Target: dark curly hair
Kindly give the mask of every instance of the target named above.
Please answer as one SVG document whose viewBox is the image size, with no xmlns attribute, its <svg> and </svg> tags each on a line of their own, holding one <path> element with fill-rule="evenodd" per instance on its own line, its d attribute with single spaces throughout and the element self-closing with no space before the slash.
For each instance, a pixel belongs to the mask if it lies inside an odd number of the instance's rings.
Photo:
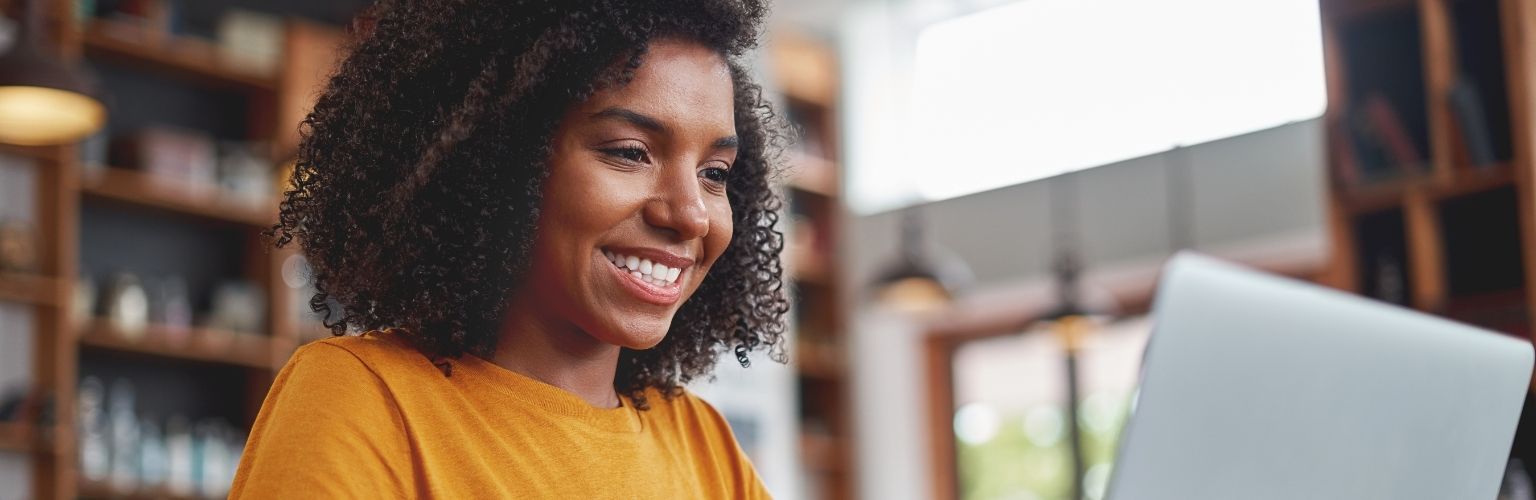
<svg viewBox="0 0 1536 500">
<path fill-rule="evenodd" d="M 336 336 L 352 331 L 398 329 L 419 350 L 438 363 L 467 354 L 489 356 L 496 348 L 498 327 L 510 293 L 526 275 L 553 135 L 562 113 L 605 87 L 626 84 L 643 61 L 650 40 L 675 36 L 712 48 L 728 62 L 735 89 L 734 113 L 740 149 L 726 186 L 734 224 L 731 242 L 695 293 L 679 310 L 664 340 L 650 350 L 622 350 L 614 387 L 645 407 L 643 391 L 655 387 L 671 398 L 683 384 L 710 373 L 720 355 L 729 350 L 746 367 L 749 352 L 765 348 L 773 360 L 783 362 L 785 300 L 780 259 L 784 238 L 775 228 L 781 203 L 772 185 L 786 140 L 781 123 L 738 59 L 754 48 L 766 7 L 757 0 L 626 1 L 622 0 L 388 0 L 367 10 L 367 20 L 304 122 L 294 175 L 281 203 L 279 221 L 267 232 L 279 248 L 296 239 L 310 262 L 317 291 L 309 303 Z"/>
</svg>

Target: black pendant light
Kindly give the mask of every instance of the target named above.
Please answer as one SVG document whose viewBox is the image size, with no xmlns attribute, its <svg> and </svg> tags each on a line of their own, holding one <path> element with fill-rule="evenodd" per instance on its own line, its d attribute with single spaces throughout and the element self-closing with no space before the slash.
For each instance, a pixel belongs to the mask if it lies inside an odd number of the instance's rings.
<svg viewBox="0 0 1536 500">
<path fill-rule="evenodd" d="M 1053 282 L 1056 293 L 1056 303 L 1046 314 L 1036 320 L 1035 324 L 1049 331 L 1062 342 L 1063 368 L 1066 380 L 1068 433 L 1073 477 L 1071 484 L 1071 499 L 1084 499 L 1086 468 L 1079 416 L 1082 389 L 1079 375 L 1080 353 L 1084 342 L 1102 318 L 1111 315 L 1106 311 L 1095 310 L 1084 301 L 1081 286 L 1082 262 L 1079 256 L 1078 221 L 1075 206 L 1077 202 L 1077 173 L 1069 173 L 1053 179 L 1051 188 L 1052 214 L 1056 245 L 1053 269 Z"/>
<path fill-rule="evenodd" d="M 904 210 L 902 217 L 899 257 L 876 276 L 875 287 L 876 300 L 893 308 L 909 312 L 920 313 L 932 312 L 949 304 L 960 279 L 940 268 L 933 260 L 929 259 L 924 247 L 922 222 L 916 206 Z"/>
<path fill-rule="evenodd" d="M 14 47 L 0 58 L 0 143 L 33 146 L 64 144 L 80 140 L 99 129 L 105 120 L 106 110 L 100 101 L 93 97 L 94 85 L 90 78 L 77 68 L 47 54 L 41 47 L 42 27 L 41 8 L 36 0 L 23 1 L 22 21 Z"/>
</svg>

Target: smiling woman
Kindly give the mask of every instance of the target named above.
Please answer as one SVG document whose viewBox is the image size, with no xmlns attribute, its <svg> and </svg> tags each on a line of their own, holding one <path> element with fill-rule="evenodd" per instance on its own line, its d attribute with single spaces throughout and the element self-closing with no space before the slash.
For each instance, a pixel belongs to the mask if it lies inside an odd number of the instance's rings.
<svg viewBox="0 0 1536 500">
<path fill-rule="evenodd" d="M 329 325 L 339 337 L 301 347 L 275 381 L 254 426 L 231 497 L 753 498 L 767 495 L 720 414 L 681 386 L 710 372 L 720 355 L 731 352 L 745 365 L 748 353 L 761 348 L 783 361 L 782 237 L 774 228 L 780 203 L 769 183 L 782 142 L 777 121 L 737 59 L 754 46 L 764 9 L 757 1 L 582 2 L 400 0 L 380 5 L 308 116 L 293 181 L 273 233 L 279 246 L 297 241 L 313 264 L 318 293 L 311 307 L 338 320 Z"/>
</svg>

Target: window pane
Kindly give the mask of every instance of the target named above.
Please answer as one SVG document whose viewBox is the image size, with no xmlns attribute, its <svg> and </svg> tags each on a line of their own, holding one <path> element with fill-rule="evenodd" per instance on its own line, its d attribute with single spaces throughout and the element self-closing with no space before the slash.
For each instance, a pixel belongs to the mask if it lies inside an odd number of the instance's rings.
<svg viewBox="0 0 1536 500">
<path fill-rule="evenodd" d="M 1044 330 L 969 342 L 957 349 L 953 358 L 956 408 L 954 415 L 957 469 L 962 499 L 1020 499 L 1067 500 L 1070 496 L 1073 467 L 1067 417 L 1067 393 L 1064 352 L 1059 340 Z M 1118 440 L 1133 395 L 1141 355 L 1150 327 L 1150 322 L 1139 318 L 1108 325 L 1090 334 L 1079 354 L 1079 421 L 1084 447 L 1088 498 L 1101 498 Z"/>
</svg>

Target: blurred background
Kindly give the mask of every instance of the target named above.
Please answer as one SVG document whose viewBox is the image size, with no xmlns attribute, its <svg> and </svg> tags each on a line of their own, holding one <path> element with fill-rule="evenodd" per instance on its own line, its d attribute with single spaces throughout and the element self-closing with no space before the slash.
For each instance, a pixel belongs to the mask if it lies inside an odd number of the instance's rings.
<svg viewBox="0 0 1536 500">
<path fill-rule="evenodd" d="M 693 389 L 722 409 L 775 497 L 790 499 L 1098 499 L 1111 472 L 1119 433 L 1131 409 L 1159 264 L 1176 250 L 1191 249 L 1525 338 L 1531 333 L 1536 277 L 1536 0 L 780 0 L 754 68 L 801 135 L 782 185 L 793 308 L 790 364 L 721 362 L 717 379 Z M 292 250 L 267 252 L 258 233 L 275 218 L 275 199 L 295 152 L 297 127 L 366 0 L 0 0 L 0 371 L 0 498 L 195 498 L 224 496 L 251 422 L 274 375 L 299 344 L 327 335 L 306 304 L 311 290 L 304 256 Z M 1536 426 L 1526 416 L 1516 437 L 1502 499 L 1532 499 L 1524 461 L 1536 452 Z"/>
</svg>

